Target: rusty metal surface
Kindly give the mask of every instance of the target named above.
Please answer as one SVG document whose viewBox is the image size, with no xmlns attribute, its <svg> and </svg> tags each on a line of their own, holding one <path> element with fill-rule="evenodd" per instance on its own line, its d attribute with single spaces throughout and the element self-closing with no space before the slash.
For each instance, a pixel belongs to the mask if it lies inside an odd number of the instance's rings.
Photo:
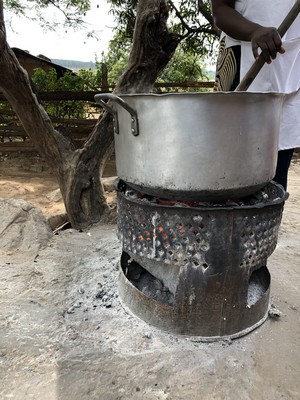
<svg viewBox="0 0 300 400">
<path fill-rule="evenodd" d="M 171 333 L 176 334 L 190 336 L 197 336 L 197 340 L 202 341 L 212 341 L 238 338 L 250 332 L 258 327 L 267 319 L 269 307 L 270 283 L 257 302 L 250 307 L 243 307 L 237 303 L 237 307 L 230 301 L 226 302 L 226 290 L 222 293 L 224 286 L 219 286 L 220 296 L 214 299 L 203 296 L 202 301 L 191 301 L 191 293 L 190 289 L 196 286 L 198 282 L 194 281 L 192 285 L 190 279 L 187 283 L 187 289 L 184 296 L 176 299 L 173 306 L 169 306 L 146 294 L 135 286 L 135 284 L 126 277 L 124 265 L 121 265 L 118 286 L 119 295 L 124 306 L 128 308 L 135 315 L 151 325 Z M 267 273 L 266 280 L 268 281 L 269 273 Z"/>
<path fill-rule="evenodd" d="M 278 191 L 273 192 L 273 198 L 264 203 L 264 207 L 255 206 L 239 207 L 195 207 L 161 206 L 142 200 L 133 200 L 118 192 L 118 234 L 124 250 L 142 257 L 173 264 L 184 265 L 188 263 L 196 267 L 200 266 L 205 269 L 215 262 L 216 252 L 222 260 L 230 257 L 231 263 L 246 266 L 264 265 L 267 259 L 276 247 L 278 231 L 281 222 L 282 206 L 284 199 L 284 191 L 278 187 Z M 279 201 L 274 202 L 274 198 L 281 200 Z"/>
<path fill-rule="evenodd" d="M 285 194 L 280 187 L 273 192 L 273 197 L 264 202 L 264 206 L 260 205 L 243 207 L 168 207 L 150 203 L 146 201 L 129 199 L 123 193 L 118 193 L 118 232 L 124 251 L 128 256 L 126 261 L 122 260 L 123 276 L 122 282 L 124 300 L 135 313 L 150 323 L 175 333 L 208 337 L 236 336 L 240 332 L 249 331 L 265 318 L 268 308 L 270 285 L 270 275 L 266 267 L 267 259 L 274 250 L 276 246 Z M 141 286 L 135 281 L 129 278 L 126 273 L 132 262 L 145 270 L 143 277 L 145 283 Z M 170 292 L 169 303 L 161 301 L 156 291 L 151 292 L 150 287 L 156 278 Z"/>
</svg>

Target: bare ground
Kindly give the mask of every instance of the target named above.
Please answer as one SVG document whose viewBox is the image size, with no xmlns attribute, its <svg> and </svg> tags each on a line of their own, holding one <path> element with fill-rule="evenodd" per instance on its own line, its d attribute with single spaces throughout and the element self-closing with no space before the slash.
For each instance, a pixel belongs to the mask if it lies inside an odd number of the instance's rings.
<svg viewBox="0 0 300 400">
<path fill-rule="evenodd" d="M 117 271 L 121 248 L 116 236 L 116 226 L 102 224 L 84 232 L 67 229 L 54 236 L 47 247 L 38 253 L 0 253 L 0 399 L 69 400 L 116 400 L 120 399 L 149 400 L 196 400 L 226 399 L 255 400 L 300 399 L 299 371 L 300 367 L 300 293 L 300 160 L 295 157 L 290 171 L 289 188 L 290 196 L 285 206 L 277 248 L 267 263 L 272 276 L 271 301 L 282 314 L 279 319 L 269 319 L 256 330 L 237 340 L 203 344 L 195 338 L 175 336 L 156 329 L 130 314 L 120 302 L 117 289 L 118 277 Z M 3 158 L 0 163 L 0 198 L 21 198 L 31 202 L 42 210 L 47 218 L 64 212 L 56 182 L 41 161 L 34 166 L 30 160 L 24 160 L 22 165 Z"/>
</svg>

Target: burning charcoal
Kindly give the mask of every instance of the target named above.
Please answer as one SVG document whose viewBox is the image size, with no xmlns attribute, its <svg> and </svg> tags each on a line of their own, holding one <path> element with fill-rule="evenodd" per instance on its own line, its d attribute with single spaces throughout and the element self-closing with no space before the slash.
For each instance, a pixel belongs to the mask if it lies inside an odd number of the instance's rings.
<svg viewBox="0 0 300 400">
<path fill-rule="evenodd" d="M 198 208 L 200 206 L 209 206 L 212 204 L 208 202 L 202 202 L 198 201 L 197 204 Z"/>
<path fill-rule="evenodd" d="M 152 204 L 156 202 L 156 201 L 155 197 L 151 198 L 151 196 L 146 196 L 148 197 L 144 197 L 140 199 L 141 202 L 146 203 L 150 203 Z"/>
<path fill-rule="evenodd" d="M 156 201 L 157 204 L 169 206 L 173 206 L 178 202 L 175 200 L 170 200 L 161 198 L 157 198 Z"/>
<path fill-rule="evenodd" d="M 154 200 L 154 196 L 146 194 L 147 193 L 138 192 L 137 194 L 138 198 L 142 200 L 146 200 L 150 202 L 152 202 Z"/>
</svg>

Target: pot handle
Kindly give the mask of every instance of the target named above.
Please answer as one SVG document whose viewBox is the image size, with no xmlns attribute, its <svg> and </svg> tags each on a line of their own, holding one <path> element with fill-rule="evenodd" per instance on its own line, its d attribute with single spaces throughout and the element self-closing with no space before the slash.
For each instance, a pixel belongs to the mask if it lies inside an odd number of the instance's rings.
<svg viewBox="0 0 300 400">
<path fill-rule="evenodd" d="M 94 96 L 96 103 L 103 107 L 106 111 L 110 112 L 113 116 L 114 122 L 114 129 L 116 134 L 119 134 L 119 125 L 117 111 L 112 107 L 102 100 L 110 100 L 117 103 L 122 107 L 130 114 L 131 118 L 131 131 L 134 136 L 138 136 L 139 134 L 138 123 L 138 119 L 137 112 L 122 99 L 118 96 L 114 94 L 110 93 L 104 93 L 102 94 L 98 94 Z"/>
</svg>

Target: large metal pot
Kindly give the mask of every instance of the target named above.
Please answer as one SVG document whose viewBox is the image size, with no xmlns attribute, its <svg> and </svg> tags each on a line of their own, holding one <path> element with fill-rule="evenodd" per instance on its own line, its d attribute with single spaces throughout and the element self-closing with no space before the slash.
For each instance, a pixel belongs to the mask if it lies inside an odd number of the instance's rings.
<svg viewBox="0 0 300 400">
<path fill-rule="evenodd" d="M 219 92 L 206 93 L 138 94 L 130 94 L 118 96 L 111 94 L 99 94 L 95 96 L 95 101 L 114 114 L 116 163 L 117 175 L 135 189 L 157 196 L 175 199 L 200 200 L 210 201 L 241 197 L 254 193 L 274 178 L 276 166 L 281 109 L 284 95 L 279 93 Z"/>
</svg>

